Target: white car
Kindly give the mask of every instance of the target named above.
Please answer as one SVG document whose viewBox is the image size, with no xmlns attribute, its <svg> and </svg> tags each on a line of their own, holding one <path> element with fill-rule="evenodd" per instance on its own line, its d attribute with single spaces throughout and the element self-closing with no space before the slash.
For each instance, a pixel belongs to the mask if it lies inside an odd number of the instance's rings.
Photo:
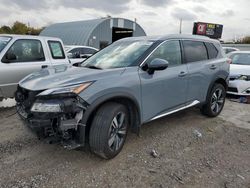
<svg viewBox="0 0 250 188">
<path fill-rule="evenodd" d="M 86 46 L 67 45 L 66 44 L 65 48 L 67 55 L 70 60 L 72 64 L 81 62 L 83 61 L 94 54 L 100 50 L 97 49 L 92 47 Z"/>
<path fill-rule="evenodd" d="M 229 83 L 228 92 L 226 93 L 230 94 L 244 96 L 250 95 L 250 51 L 237 51 L 230 53 L 228 57 L 232 60 L 232 63 L 230 65 L 230 79 Z"/>
<path fill-rule="evenodd" d="M 223 49 L 226 55 L 227 54 L 228 54 L 235 51 L 241 51 L 237 48 L 231 47 L 223 47 Z"/>
</svg>

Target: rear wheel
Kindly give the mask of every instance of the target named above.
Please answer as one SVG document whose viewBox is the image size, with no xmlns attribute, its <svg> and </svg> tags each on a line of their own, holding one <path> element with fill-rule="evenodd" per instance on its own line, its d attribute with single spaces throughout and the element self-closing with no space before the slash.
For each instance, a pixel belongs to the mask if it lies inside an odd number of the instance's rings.
<svg viewBox="0 0 250 188">
<path fill-rule="evenodd" d="M 110 159 L 116 156 L 121 150 L 125 142 L 128 130 L 129 120 L 127 108 L 122 104 L 110 102 L 103 105 L 97 112 L 94 118 L 90 129 L 89 140 L 90 147 L 91 151 L 100 156 L 106 159 Z"/>
<path fill-rule="evenodd" d="M 224 106 L 226 94 L 226 92 L 225 88 L 222 84 L 216 83 L 213 87 L 207 98 L 206 104 L 201 108 L 202 113 L 210 117 L 214 117 L 218 116 L 221 112 Z"/>
</svg>

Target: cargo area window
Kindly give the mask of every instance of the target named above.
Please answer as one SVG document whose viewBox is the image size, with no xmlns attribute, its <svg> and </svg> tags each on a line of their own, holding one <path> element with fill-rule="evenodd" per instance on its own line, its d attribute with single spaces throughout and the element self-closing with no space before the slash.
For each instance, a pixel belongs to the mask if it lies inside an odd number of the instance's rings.
<svg viewBox="0 0 250 188">
<path fill-rule="evenodd" d="M 41 42 L 39 40 L 31 39 L 20 39 L 15 41 L 7 52 L 4 56 L 2 60 L 3 63 L 12 63 L 31 62 L 36 62 L 45 61 L 45 58 Z"/>
<path fill-rule="evenodd" d="M 218 53 L 218 51 L 215 46 L 211 43 L 206 43 L 208 42 L 205 43 L 208 53 L 209 59 L 213 59 L 217 57 Z"/>
<path fill-rule="evenodd" d="M 48 41 L 49 46 L 51 54 L 53 59 L 65 59 L 65 56 L 64 51 L 62 45 L 59 41 Z"/>
<path fill-rule="evenodd" d="M 185 58 L 186 62 L 188 63 L 200 61 L 204 60 L 208 60 L 208 55 L 207 50 L 203 42 L 198 41 L 194 41 L 184 40 L 183 43 Z"/>
</svg>

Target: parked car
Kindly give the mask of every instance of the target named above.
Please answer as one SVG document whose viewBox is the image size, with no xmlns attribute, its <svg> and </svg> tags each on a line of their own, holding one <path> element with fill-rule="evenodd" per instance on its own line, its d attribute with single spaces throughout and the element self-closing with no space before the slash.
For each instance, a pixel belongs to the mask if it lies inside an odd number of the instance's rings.
<svg viewBox="0 0 250 188">
<path fill-rule="evenodd" d="M 65 55 L 62 42 L 60 39 L 47 37 L 24 35 L 9 35 L 1 34 L 0 37 L 0 101 L 5 98 L 10 98 L 14 97 L 14 93 L 17 89 L 18 82 L 23 78 L 29 74 L 36 71 L 40 70 L 42 68 L 48 67 L 54 65 L 69 64 L 69 60 Z"/>
<path fill-rule="evenodd" d="M 81 62 L 88 58 L 97 52 L 98 52 L 98 49 L 92 47 L 86 46 L 81 46 L 67 45 L 66 47 L 65 45 L 65 49 L 67 53 L 67 55 L 70 60 L 72 64 Z"/>
<path fill-rule="evenodd" d="M 16 97 L 18 113 L 33 130 L 38 133 L 40 137 L 49 137 L 61 141 L 65 147 L 70 149 L 82 146 L 87 142 L 90 146 L 91 151 L 104 158 L 109 159 L 117 155 L 123 147 L 129 128 L 134 132 L 138 133 L 142 124 L 185 109 L 190 107 L 197 106 L 201 108 L 202 113 L 210 117 L 214 117 L 220 114 L 224 105 L 229 76 L 229 66 L 228 59 L 224 57 L 220 43 L 206 37 L 187 35 L 169 35 L 164 37 L 143 37 L 122 39 L 102 50 L 82 63 L 81 67 L 68 66 L 46 69 L 31 75 L 20 81 Z"/>
<path fill-rule="evenodd" d="M 231 58 L 232 62 L 230 65 L 230 76 L 229 87 L 227 92 L 228 94 L 239 95 L 243 96 L 246 95 L 250 95 L 250 51 L 236 51 L 238 52 L 233 52 L 229 54 L 229 58 Z"/>
<path fill-rule="evenodd" d="M 223 49 L 226 55 L 227 54 L 235 51 L 239 51 L 239 49 L 238 48 L 230 47 L 223 47 Z"/>
</svg>

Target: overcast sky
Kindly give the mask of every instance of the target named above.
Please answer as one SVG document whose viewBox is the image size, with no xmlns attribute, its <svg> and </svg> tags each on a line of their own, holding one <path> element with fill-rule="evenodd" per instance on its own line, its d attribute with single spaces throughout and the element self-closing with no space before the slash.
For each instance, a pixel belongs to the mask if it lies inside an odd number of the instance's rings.
<svg viewBox="0 0 250 188">
<path fill-rule="evenodd" d="M 73 21 L 91 19 L 103 17 L 110 14 L 113 17 L 120 17 L 134 20 L 136 18 L 138 23 L 143 27 L 148 35 L 162 35 L 172 33 L 177 33 L 179 30 L 179 19 L 183 18 L 183 33 L 192 33 L 193 21 L 198 21 L 224 24 L 223 39 L 232 39 L 236 35 L 237 37 L 245 35 L 250 35 L 250 0 L 163 0 L 37 0 L 0 0 L 0 25 L 10 25 L 17 20 L 29 24 L 34 27 L 40 27 L 59 22 Z"/>
</svg>

